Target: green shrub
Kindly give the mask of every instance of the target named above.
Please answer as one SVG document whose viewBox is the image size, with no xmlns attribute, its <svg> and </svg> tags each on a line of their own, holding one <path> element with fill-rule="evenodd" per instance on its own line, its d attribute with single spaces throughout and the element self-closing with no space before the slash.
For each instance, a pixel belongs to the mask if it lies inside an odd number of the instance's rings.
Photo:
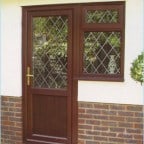
<svg viewBox="0 0 144 144">
<path fill-rule="evenodd" d="M 138 56 L 133 62 L 130 71 L 131 69 L 131 77 L 136 81 L 140 82 L 142 84 L 144 81 L 144 52 L 143 52 L 139 55 Z"/>
</svg>

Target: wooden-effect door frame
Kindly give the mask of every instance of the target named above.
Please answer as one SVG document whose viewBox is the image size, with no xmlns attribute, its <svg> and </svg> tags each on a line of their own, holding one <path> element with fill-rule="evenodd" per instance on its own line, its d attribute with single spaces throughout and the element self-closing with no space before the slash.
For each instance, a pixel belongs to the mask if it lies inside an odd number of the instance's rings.
<svg viewBox="0 0 144 144">
<path fill-rule="evenodd" d="M 71 137 L 71 144 L 76 144 L 78 143 L 77 139 L 78 135 L 78 108 L 77 99 L 78 83 L 78 79 L 77 79 L 79 71 L 79 63 L 78 59 L 79 55 L 78 46 L 79 36 L 79 30 L 77 24 L 76 26 L 76 21 L 79 21 L 79 18 L 78 7 L 75 7 L 75 5 L 52 5 L 48 6 L 44 5 L 46 6 L 24 6 L 22 9 L 22 83 L 23 107 L 23 139 L 25 142 L 26 136 L 26 123 L 27 119 L 26 114 L 27 116 L 27 110 L 25 107 L 26 103 L 27 105 L 27 100 L 25 96 L 27 93 L 26 94 L 27 89 L 26 82 L 26 77 L 27 59 L 27 52 L 28 42 L 27 38 L 28 30 L 28 13 L 34 11 L 46 11 L 47 9 L 56 10 L 63 9 L 68 10 L 68 9 L 72 10 L 73 14 L 73 24 L 72 22 L 73 27 L 73 31 L 75 31 L 76 32 L 72 34 L 73 40 L 72 39 L 73 46 L 72 59 L 73 72 L 72 89 L 72 113 L 71 126 L 72 124 L 71 130 L 72 128 Z"/>
</svg>

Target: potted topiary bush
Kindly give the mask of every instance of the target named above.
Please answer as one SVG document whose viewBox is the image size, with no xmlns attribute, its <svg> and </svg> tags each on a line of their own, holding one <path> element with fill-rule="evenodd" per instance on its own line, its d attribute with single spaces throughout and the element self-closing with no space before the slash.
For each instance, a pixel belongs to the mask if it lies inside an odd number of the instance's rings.
<svg viewBox="0 0 144 144">
<path fill-rule="evenodd" d="M 130 71 L 131 69 L 131 77 L 136 81 L 141 83 L 142 85 L 144 82 L 144 52 L 141 53 L 141 54 L 137 56 L 137 58 L 133 61 Z"/>
</svg>

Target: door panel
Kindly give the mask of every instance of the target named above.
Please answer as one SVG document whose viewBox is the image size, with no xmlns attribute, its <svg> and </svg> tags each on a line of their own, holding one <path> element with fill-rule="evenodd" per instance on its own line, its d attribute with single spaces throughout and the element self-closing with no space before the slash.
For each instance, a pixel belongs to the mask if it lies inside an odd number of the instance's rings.
<svg viewBox="0 0 144 144">
<path fill-rule="evenodd" d="M 67 103 L 66 98 L 61 96 L 62 97 L 56 96 L 47 96 L 33 95 L 33 132 L 35 134 L 43 135 L 44 136 L 48 136 L 61 137 L 66 138 L 67 136 L 67 114 L 66 116 L 67 110 Z"/>
<path fill-rule="evenodd" d="M 72 10 L 51 10 L 39 11 L 31 10 L 27 7 L 23 7 L 23 24 L 25 24 L 23 28 L 23 44 L 23 55 L 24 53 L 23 60 L 23 96 L 24 100 L 23 104 L 24 114 L 24 141 L 27 143 L 47 143 L 72 144 L 72 137 L 73 129 L 72 125 L 73 113 L 72 103 L 73 77 L 72 73 L 73 69 L 72 60 Z"/>
</svg>

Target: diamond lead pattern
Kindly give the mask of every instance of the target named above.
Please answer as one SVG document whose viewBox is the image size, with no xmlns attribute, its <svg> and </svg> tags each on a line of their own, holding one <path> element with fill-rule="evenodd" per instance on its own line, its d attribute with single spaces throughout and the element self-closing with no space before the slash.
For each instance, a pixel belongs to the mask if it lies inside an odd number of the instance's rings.
<svg viewBox="0 0 144 144">
<path fill-rule="evenodd" d="M 33 18 L 33 72 L 34 76 L 33 83 L 33 87 L 46 88 L 66 88 L 67 86 L 67 39 L 68 29 L 67 24 L 68 20 L 67 17 L 63 16 L 52 16 L 48 17 L 39 17 Z"/>
<path fill-rule="evenodd" d="M 84 59 L 83 57 L 84 65 L 84 70 L 83 68 L 84 73 L 91 74 L 107 74 L 109 73 L 109 69 L 108 67 L 110 60 L 110 56 L 113 55 L 114 55 L 116 66 L 114 73 L 116 74 L 120 73 L 120 32 L 85 32 L 84 45 Z"/>
<path fill-rule="evenodd" d="M 118 21 L 118 11 L 114 10 L 90 10 L 92 11 L 87 11 L 86 16 L 86 22 L 89 23 L 117 23 Z"/>
</svg>

